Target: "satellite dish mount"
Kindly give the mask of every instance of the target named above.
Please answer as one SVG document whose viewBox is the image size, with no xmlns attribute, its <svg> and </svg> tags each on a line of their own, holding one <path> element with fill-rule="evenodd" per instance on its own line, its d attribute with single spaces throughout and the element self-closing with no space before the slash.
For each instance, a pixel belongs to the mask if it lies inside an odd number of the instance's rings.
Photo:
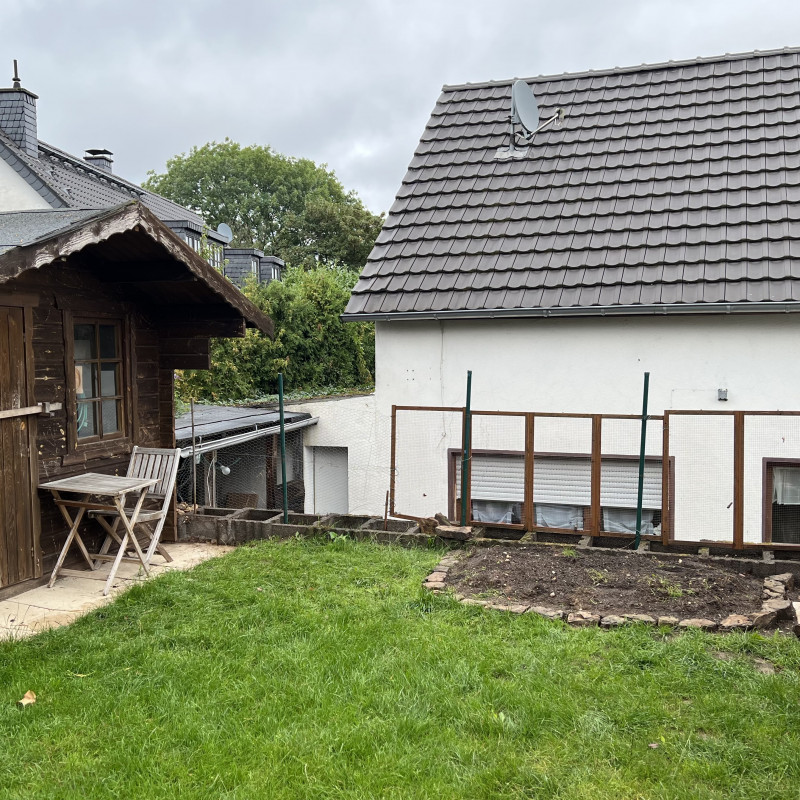
<svg viewBox="0 0 800 800">
<path fill-rule="evenodd" d="M 564 116 L 563 108 L 558 108 L 553 116 L 541 123 L 537 100 L 524 80 L 517 80 L 512 87 L 509 144 L 507 149 L 498 151 L 498 158 L 518 158 L 526 156 L 528 151 L 527 147 L 534 135 L 546 127 L 554 123 L 560 123 Z"/>
</svg>

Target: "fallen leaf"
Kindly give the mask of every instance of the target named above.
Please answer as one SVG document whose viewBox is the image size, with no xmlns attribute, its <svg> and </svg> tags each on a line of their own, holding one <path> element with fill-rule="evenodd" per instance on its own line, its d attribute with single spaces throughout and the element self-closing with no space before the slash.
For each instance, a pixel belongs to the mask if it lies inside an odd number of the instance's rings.
<svg viewBox="0 0 800 800">
<path fill-rule="evenodd" d="M 648 748 L 655 749 L 659 747 L 659 743 L 651 743 L 647 746 L 650 747 Z"/>
<path fill-rule="evenodd" d="M 32 691 L 28 690 L 25 694 L 22 699 L 18 701 L 18 705 L 23 706 L 34 704 L 36 701 L 36 694 Z"/>
</svg>

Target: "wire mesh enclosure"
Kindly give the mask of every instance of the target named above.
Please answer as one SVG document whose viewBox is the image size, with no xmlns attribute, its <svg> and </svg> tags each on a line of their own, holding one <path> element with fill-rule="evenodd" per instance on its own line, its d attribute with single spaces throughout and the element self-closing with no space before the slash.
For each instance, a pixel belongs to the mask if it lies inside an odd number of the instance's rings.
<svg viewBox="0 0 800 800">
<path fill-rule="evenodd" d="M 473 411 L 467 451 L 466 518 L 470 525 L 595 536 L 635 537 L 637 530 L 640 460 L 644 442 L 640 534 L 663 543 L 690 543 L 742 549 L 747 547 L 800 548 L 800 412 L 680 411 L 648 416 L 642 443 L 642 420 L 634 415 L 571 414 Z M 392 514 L 427 517 L 440 511 L 457 521 L 461 516 L 464 409 L 398 409 L 392 442 L 395 483 L 392 494 Z"/>
<path fill-rule="evenodd" d="M 593 420 L 591 416 L 533 415 L 533 472 L 531 529 L 583 533 L 591 530 Z"/>
<path fill-rule="evenodd" d="M 800 415 L 793 413 L 777 414 L 744 414 L 742 422 L 743 432 L 743 485 L 747 489 L 743 494 L 742 524 L 743 544 L 769 542 L 778 545 L 800 545 Z"/>
<path fill-rule="evenodd" d="M 205 443 L 203 451 L 183 458 L 178 472 L 177 489 L 178 501 L 191 505 L 226 508 L 282 509 L 282 474 L 279 437 L 275 432 L 239 444 L 227 445 L 223 442 L 215 449 L 213 441 Z M 303 431 L 291 431 L 286 434 L 287 491 L 290 510 L 303 513 L 305 502 Z"/>
<path fill-rule="evenodd" d="M 601 443 L 600 492 L 599 502 L 600 529 L 603 533 L 635 535 L 636 529 L 642 424 L 640 418 L 604 417 L 601 422 L 600 435 Z M 662 486 L 664 478 L 663 461 L 663 418 L 647 419 L 645 437 L 645 456 L 642 489 L 641 535 L 662 537 Z"/>
<path fill-rule="evenodd" d="M 716 542 L 733 543 L 734 513 L 734 419 L 732 414 L 684 413 L 670 412 L 668 417 L 670 458 L 674 459 L 673 510 L 671 519 L 672 539 L 690 542 Z"/>
<path fill-rule="evenodd" d="M 458 458 L 461 453 L 464 415 L 461 409 L 408 407 L 398 406 L 393 409 L 392 441 L 391 514 L 429 518 L 437 513 L 454 513 L 456 504 L 460 504 L 460 487 Z"/>
</svg>

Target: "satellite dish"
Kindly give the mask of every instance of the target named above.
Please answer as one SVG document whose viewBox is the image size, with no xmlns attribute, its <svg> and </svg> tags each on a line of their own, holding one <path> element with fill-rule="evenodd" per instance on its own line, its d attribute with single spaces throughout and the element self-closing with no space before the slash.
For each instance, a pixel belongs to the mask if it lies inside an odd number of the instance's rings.
<svg viewBox="0 0 800 800">
<path fill-rule="evenodd" d="M 228 243 L 232 242 L 233 237 L 233 233 L 231 228 L 228 224 L 224 223 L 220 223 L 218 226 L 217 231 L 222 237 L 226 238 Z"/>
<path fill-rule="evenodd" d="M 554 123 L 559 126 L 564 117 L 564 109 L 558 108 L 553 116 L 541 123 L 537 100 L 527 83 L 523 80 L 517 80 L 512 84 L 509 141 L 508 147 L 499 149 L 496 154 L 497 159 L 524 158 L 528 155 L 528 147 L 534 135 L 546 127 Z M 521 143 L 524 147 L 517 147 Z"/>
<path fill-rule="evenodd" d="M 521 124 L 529 133 L 535 132 L 539 125 L 540 115 L 537 100 L 527 84 L 524 80 L 518 80 L 513 84 L 512 91 L 512 121 L 517 124 Z"/>
</svg>

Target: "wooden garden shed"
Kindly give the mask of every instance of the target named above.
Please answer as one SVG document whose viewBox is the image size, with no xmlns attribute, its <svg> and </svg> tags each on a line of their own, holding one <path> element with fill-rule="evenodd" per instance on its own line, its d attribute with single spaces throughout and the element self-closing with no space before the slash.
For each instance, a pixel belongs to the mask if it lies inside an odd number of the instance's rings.
<svg viewBox="0 0 800 800">
<path fill-rule="evenodd" d="M 0 597 L 28 588 L 51 572 L 67 531 L 50 495 L 36 491 L 40 481 L 86 472 L 123 473 L 134 445 L 174 447 L 173 389 L 175 368 L 209 368 L 209 342 L 212 337 L 242 337 L 249 326 L 272 336 L 272 321 L 138 200 L 107 209 L 62 208 L 0 213 Z"/>
</svg>

